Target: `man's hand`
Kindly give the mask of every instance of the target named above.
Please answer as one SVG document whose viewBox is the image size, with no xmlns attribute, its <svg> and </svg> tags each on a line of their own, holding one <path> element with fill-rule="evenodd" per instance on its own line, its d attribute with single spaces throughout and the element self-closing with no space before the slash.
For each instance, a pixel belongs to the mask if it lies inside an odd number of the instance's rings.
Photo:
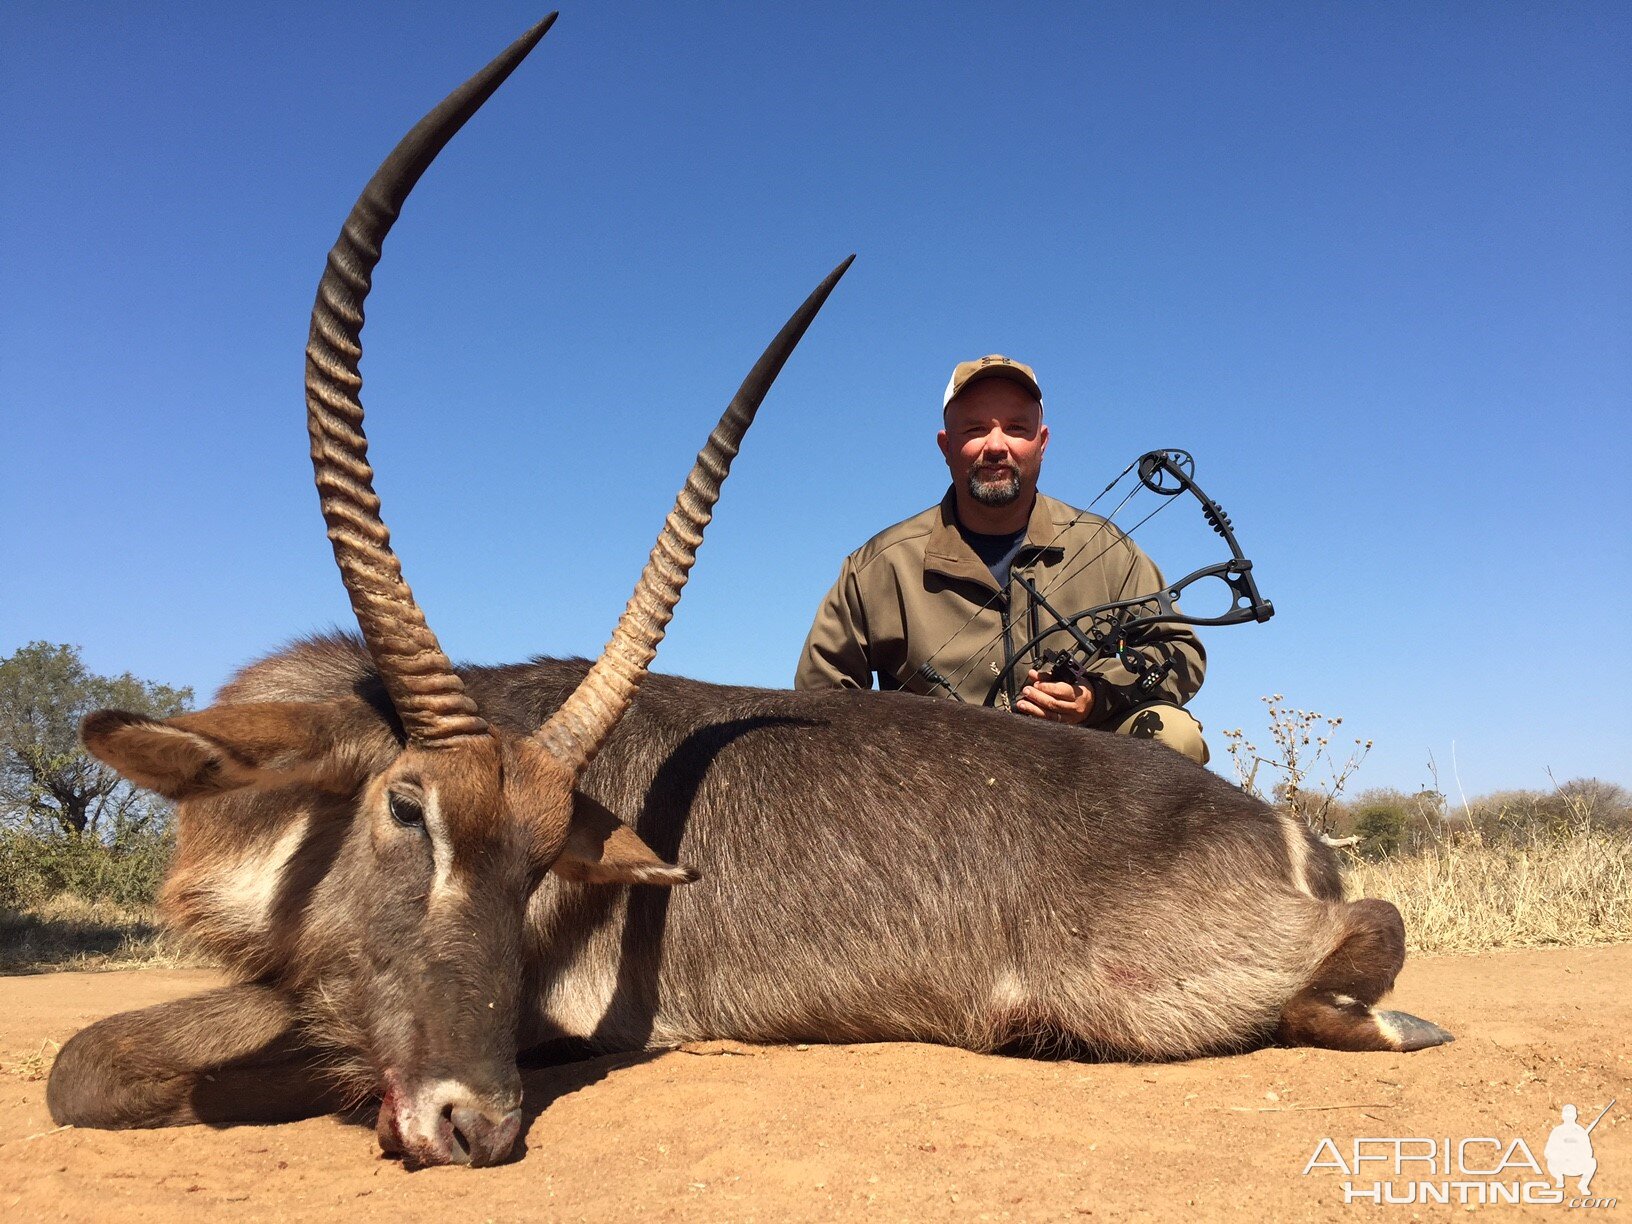
<svg viewBox="0 0 1632 1224">
<path fill-rule="evenodd" d="M 1080 724 L 1088 717 L 1094 706 L 1094 694 L 1092 688 L 1063 681 L 1045 680 L 1039 670 L 1033 669 L 1027 672 L 1027 684 L 1015 706 L 1015 710 L 1036 717 L 1072 725 Z"/>
</svg>

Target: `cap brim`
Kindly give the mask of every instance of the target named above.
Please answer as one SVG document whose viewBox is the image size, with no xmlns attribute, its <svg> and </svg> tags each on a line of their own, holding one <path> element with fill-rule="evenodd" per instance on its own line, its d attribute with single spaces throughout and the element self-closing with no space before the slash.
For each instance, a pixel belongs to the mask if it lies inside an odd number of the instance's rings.
<svg viewBox="0 0 1632 1224">
<path fill-rule="evenodd" d="M 943 400 L 943 412 L 954 399 L 970 386 L 979 381 L 992 378 L 1002 378 L 1016 383 L 1021 386 L 1034 398 L 1041 402 L 1042 397 L 1040 388 L 1034 379 L 1027 376 L 1023 371 L 1007 365 L 991 365 L 976 370 L 956 386 L 950 386 Z"/>
</svg>

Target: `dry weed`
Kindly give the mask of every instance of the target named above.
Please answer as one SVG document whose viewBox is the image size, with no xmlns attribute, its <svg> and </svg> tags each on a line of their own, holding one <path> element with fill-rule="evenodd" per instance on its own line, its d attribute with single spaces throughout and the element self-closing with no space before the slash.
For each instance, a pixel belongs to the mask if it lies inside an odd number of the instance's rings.
<svg viewBox="0 0 1632 1224">
<path fill-rule="evenodd" d="M 1401 910 L 1413 951 L 1433 953 L 1475 952 L 1504 947 L 1575 946 L 1632 941 L 1632 839 L 1594 829 L 1559 838 L 1536 836 L 1518 844 L 1491 844 L 1477 834 L 1451 837 L 1409 855 L 1351 863 L 1348 874 L 1350 894 L 1389 900 Z"/>
</svg>

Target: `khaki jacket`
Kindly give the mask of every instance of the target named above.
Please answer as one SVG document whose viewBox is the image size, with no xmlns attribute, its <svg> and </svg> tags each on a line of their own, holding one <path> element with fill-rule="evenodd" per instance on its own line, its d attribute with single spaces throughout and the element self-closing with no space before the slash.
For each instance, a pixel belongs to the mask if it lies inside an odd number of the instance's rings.
<svg viewBox="0 0 1632 1224">
<path fill-rule="evenodd" d="M 1004 593 L 956 528 L 953 493 L 950 489 L 940 504 L 880 533 L 845 560 L 838 579 L 819 608 L 796 673 L 796 688 L 870 688 L 875 674 L 880 688 L 947 695 L 946 689 L 918 672 L 927 661 L 966 703 L 1007 706 L 1002 674 L 1005 635 L 1015 648 L 1031 636 L 1028 599 L 1016 582 Z M 1165 582 L 1157 568 L 1124 533 L 1104 519 L 1039 494 L 1013 572 L 1027 574 L 1058 613 L 1068 616 L 1092 606 L 1160 591 Z M 1205 651 L 1187 626 L 1156 626 L 1139 640 L 1153 665 L 1173 656 L 1175 665 L 1150 698 L 1182 705 L 1201 688 Z M 1090 669 L 1105 685 L 1086 725 L 1112 725 L 1133 703 L 1116 690 L 1132 685 L 1136 676 L 1115 659 L 1097 659 Z M 1043 640 L 1042 649 L 1070 647 L 1071 637 L 1058 631 Z M 1024 686 L 1030 656 L 1016 662 L 1016 690 Z"/>
</svg>

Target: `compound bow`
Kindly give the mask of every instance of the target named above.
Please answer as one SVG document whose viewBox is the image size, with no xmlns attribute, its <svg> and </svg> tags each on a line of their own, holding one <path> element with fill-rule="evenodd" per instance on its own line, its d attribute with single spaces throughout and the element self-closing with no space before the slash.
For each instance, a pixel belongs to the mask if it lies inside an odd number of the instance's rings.
<svg viewBox="0 0 1632 1224">
<path fill-rule="evenodd" d="M 1013 579 L 1027 594 L 1029 603 L 1028 636 L 1016 646 L 1005 633 L 1003 675 L 1011 709 L 1018 696 L 1016 677 L 1019 663 L 1030 655 L 1051 679 L 1090 684 L 1089 666 L 1099 658 L 1115 658 L 1136 677 L 1132 686 L 1122 689 L 1130 706 L 1147 702 L 1174 665 L 1171 657 L 1154 664 L 1143 652 L 1138 638 L 1147 628 L 1164 624 L 1215 626 L 1268 621 L 1274 614 L 1273 604 L 1260 595 L 1252 573 L 1252 563 L 1242 551 L 1227 513 L 1194 481 L 1194 457 L 1180 449 L 1158 449 L 1143 454 L 1104 489 L 1100 497 L 1135 468 L 1140 486 L 1167 499 L 1187 492 L 1199 500 L 1204 518 L 1230 549 L 1230 559 L 1198 569 L 1155 592 L 1062 615 L 1027 575 L 1015 572 Z M 1209 579 L 1221 580 L 1230 591 L 1230 609 L 1217 616 L 1193 616 L 1178 609 L 1180 593 Z M 920 678 L 957 696 L 954 685 L 932 667 L 933 656 L 918 668 Z M 1040 651 L 1043 640 L 1062 631 L 1073 640 L 1069 647 Z"/>
</svg>

